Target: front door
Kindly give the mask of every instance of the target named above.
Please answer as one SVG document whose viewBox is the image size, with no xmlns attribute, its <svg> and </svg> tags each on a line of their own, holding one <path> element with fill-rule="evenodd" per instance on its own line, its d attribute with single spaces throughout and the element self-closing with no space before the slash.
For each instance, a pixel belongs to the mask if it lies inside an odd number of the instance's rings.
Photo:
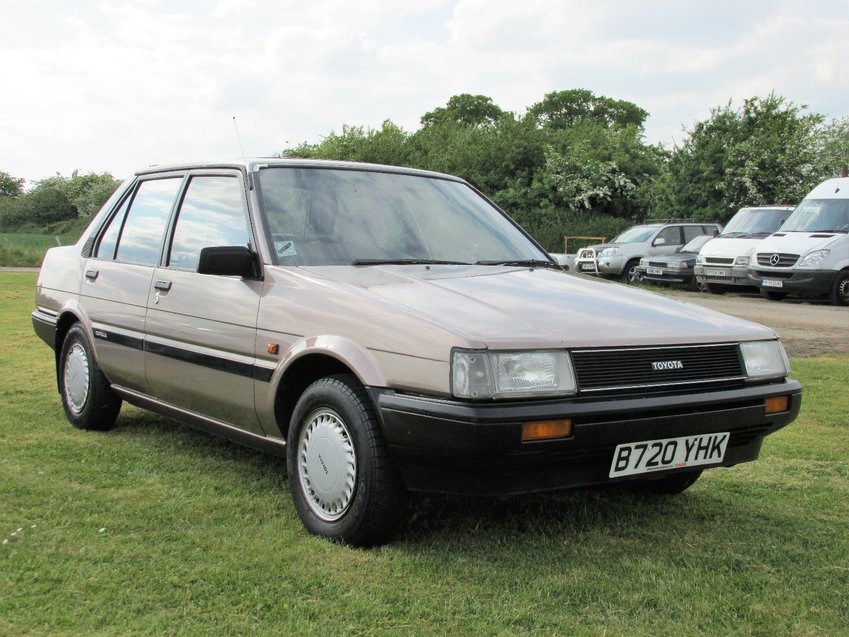
<svg viewBox="0 0 849 637">
<path fill-rule="evenodd" d="M 155 270 L 148 290 L 145 353 L 145 369 L 152 396 L 182 409 L 261 434 L 254 404 L 256 322 L 262 284 L 260 279 L 200 274 L 197 270 L 201 249 L 207 247 L 255 245 L 247 213 L 246 197 L 240 174 L 235 171 L 191 174 L 176 216 L 170 243 L 161 266 Z"/>
</svg>

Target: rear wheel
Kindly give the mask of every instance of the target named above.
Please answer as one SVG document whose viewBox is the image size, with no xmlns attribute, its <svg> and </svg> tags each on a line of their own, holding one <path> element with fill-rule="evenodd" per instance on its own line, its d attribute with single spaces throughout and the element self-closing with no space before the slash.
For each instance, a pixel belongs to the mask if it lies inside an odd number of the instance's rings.
<svg viewBox="0 0 849 637">
<path fill-rule="evenodd" d="M 354 546 L 372 546 L 387 541 L 403 518 L 405 492 L 391 465 L 371 400 L 355 377 L 347 374 L 321 378 L 307 388 L 296 405 L 287 437 L 287 466 L 291 495 L 301 521 L 311 533 Z"/>
<path fill-rule="evenodd" d="M 780 301 L 784 299 L 787 295 L 786 293 L 778 292 L 773 291 L 760 288 L 760 293 L 762 297 L 768 300 L 773 301 Z"/>
<path fill-rule="evenodd" d="M 96 362 L 85 329 L 78 323 L 70 328 L 63 342 L 59 362 L 59 382 L 64 410 L 67 418 L 77 428 L 91 430 L 107 430 L 113 426 L 121 407 L 121 399 L 113 392 L 109 383 Z"/>
<path fill-rule="evenodd" d="M 829 297 L 830 302 L 834 305 L 843 306 L 849 305 L 849 270 L 844 270 L 838 274 L 831 289 Z"/>
</svg>

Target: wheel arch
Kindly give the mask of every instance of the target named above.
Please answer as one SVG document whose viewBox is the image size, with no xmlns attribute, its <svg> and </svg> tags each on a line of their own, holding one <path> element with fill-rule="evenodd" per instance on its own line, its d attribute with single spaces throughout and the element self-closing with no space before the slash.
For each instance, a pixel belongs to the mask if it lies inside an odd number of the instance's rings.
<svg viewBox="0 0 849 637">
<path fill-rule="evenodd" d="M 275 422 L 283 438 L 287 436 L 291 417 L 297 402 L 308 386 L 320 378 L 341 374 L 349 374 L 355 377 L 362 386 L 381 386 L 386 383 L 372 355 L 366 350 L 349 340 L 339 337 L 319 337 L 304 339 L 291 348 L 272 377 L 273 390 L 269 397 L 273 402 L 269 407 L 273 412 Z"/>
</svg>

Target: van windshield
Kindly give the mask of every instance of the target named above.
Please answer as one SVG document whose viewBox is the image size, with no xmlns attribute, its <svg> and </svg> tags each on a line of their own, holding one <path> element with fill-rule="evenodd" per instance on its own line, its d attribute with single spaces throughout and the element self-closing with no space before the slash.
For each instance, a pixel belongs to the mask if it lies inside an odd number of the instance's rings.
<svg viewBox="0 0 849 637">
<path fill-rule="evenodd" d="M 734 216 L 722 232 L 721 237 L 748 237 L 758 235 L 767 235 L 776 231 L 789 216 L 791 211 L 780 209 L 744 209 L 739 210 Z"/>
<path fill-rule="evenodd" d="M 805 199 L 796 209 L 779 230 L 787 232 L 849 232 L 849 199 Z"/>
</svg>

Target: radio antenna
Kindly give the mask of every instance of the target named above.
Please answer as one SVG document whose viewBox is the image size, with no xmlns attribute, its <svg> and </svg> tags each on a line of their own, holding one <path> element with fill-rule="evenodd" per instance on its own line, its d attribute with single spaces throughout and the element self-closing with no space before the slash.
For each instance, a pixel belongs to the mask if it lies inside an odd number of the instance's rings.
<svg viewBox="0 0 849 637">
<path fill-rule="evenodd" d="M 237 123 L 236 116 L 232 116 L 232 118 L 240 149 L 243 160 L 246 162 L 246 158 L 243 147 L 242 142 Z"/>
</svg>

